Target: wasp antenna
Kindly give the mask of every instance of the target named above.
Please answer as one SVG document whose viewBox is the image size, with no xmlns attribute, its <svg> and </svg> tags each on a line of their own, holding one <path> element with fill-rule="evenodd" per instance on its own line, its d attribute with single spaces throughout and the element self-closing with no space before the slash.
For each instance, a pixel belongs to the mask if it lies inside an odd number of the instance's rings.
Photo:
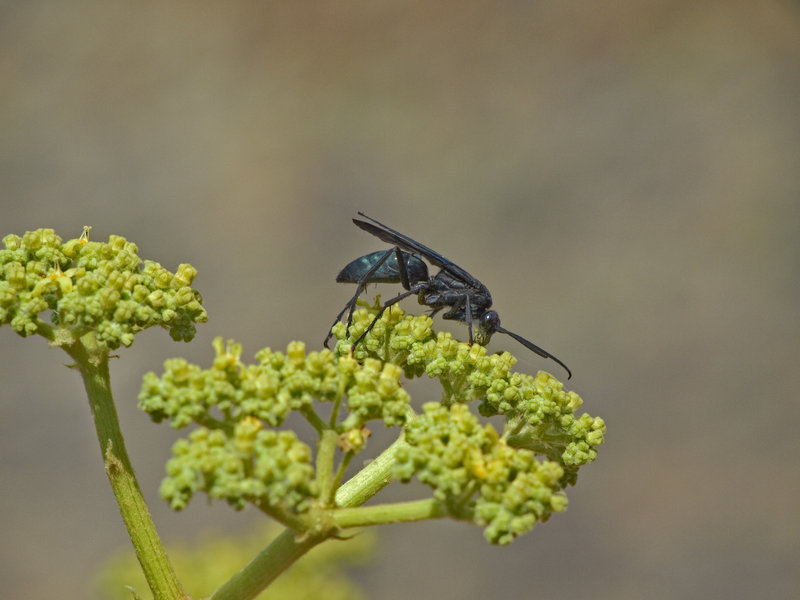
<svg viewBox="0 0 800 600">
<path fill-rule="evenodd" d="M 504 328 L 497 326 L 496 329 L 497 332 L 507 334 L 529 349 L 541 356 L 552 360 L 565 369 L 568 374 L 568 379 L 571 379 L 572 373 L 570 369 L 559 359 L 557 357 L 526 339 Z"/>
</svg>

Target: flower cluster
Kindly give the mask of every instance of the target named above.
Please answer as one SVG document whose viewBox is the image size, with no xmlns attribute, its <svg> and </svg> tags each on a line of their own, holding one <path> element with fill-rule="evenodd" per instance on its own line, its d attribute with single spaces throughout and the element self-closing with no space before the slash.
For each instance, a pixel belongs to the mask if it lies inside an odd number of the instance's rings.
<svg viewBox="0 0 800 600">
<path fill-rule="evenodd" d="M 596 460 L 596 446 L 603 444 L 606 427 L 602 418 L 574 414 L 583 402 L 575 392 L 563 390 L 563 383 L 542 370 L 534 377 L 512 371 L 516 360 L 508 351 L 487 356 L 485 347 L 455 341 L 449 333 L 432 334 L 429 316 L 406 317 L 401 309 L 392 306 L 364 339 L 364 350 L 357 349 L 355 354 L 400 362 L 408 376 L 426 374 L 442 384 L 441 403 L 425 404 L 423 414 L 409 421 L 405 428 L 407 445 L 398 458 L 396 476 L 405 482 L 414 477 L 433 488 L 435 497 L 445 503 L 453 516 L 469 519 L 485 528 L 485 536 L 493 543 L 505 544 L 549 517 L 551 513 L 566 510 L 567 500 L 561 489 L 576 482 L 579 467 Z M 349 344 L 365 330 L 374 317 L 374 311 L 363 310 L 355 312 L 350 339 L 344 339 L 344 327 L 336 326 L 334 333 L 340 340 L 336 351 L 349 352 Z M 500 435 L 488 424 L 483 426 L 469 408 L 470 402 L 477 402 L 478 411 L 483 417 L 502 416 L 505 421 Z"/>
<path fill-rule="evenodd" d="M 3 239 L 4 249 L 0 249 L 0 325 L 7 323 L 23 337 L 37 333 L 44 335 L 57 345 L 70 345 L 89 332 L 94 334 L 96 343 L 107 350 L 131 345 L 136 332 L 156 325 L 166 328 L 174 340 L 191 340 L 196 331 L 194 324 L 208 320 L 200 296 L 190 285 L 198 272 L 189 264 L 181 264 L 175 275 L 154 261 L 141 262 L 136 245 L 119 236 L 111 235 L 108 242 L 91 242 L 85 236 L 65 242 L 50 229 L 39 229 L 20 236 L 8 235 Z M 47 310 L 52 311 L 50 323 L 40 320 L 39 314 Z"/>
<path fill-rule="evenodd" d="M 286 354 L 266 348 L 256 354 L 257 364 L 246 364 L 241 361 L 242 346 L 230 341 L 225 345 L 220 337 L 213 342 L 216 353 L 212 368 L 205 370 L 182 359 L 166 360 L 163 376 L 150 372 L 144 377 L 139 406 L 157 422 L 168 418 L 175 429 L 184 427 L 193 422 L 216 428 L 225 428 L 247 417 L 257 418 L 274 427 L 280 427 L 292 410 L 298 411 L 312 418 L 316 402 L 345 401 L 349 417 L 338 427 L 343 431 L 361 428 L 367 421 L 381 419 L 388 425 L 403 424 L 407 415 L 409 396 L 399 385 L 401 370 L 392 364 L 369 359 L 360 364 L 352 357 L 338 357 L 328 350 L 306 354 L 303 342 L 290 342 Z"/>
<path fill-rule="evenodd" d="M 289 512 L 302 512 L 308 508 L 308 499 L 316 495 L 311 449 L 297 438 L 294 432 L 265 429 L 261 421 L 252 417 L 247 417 L 235 425 L 232 431 L 214 430 L 203 427 L 194 430 L 187 439 L 180 439 L 173 446 L 173 457 L 167 463 L 167 478 L 161 483 L 160 494 L 174 510 L 184 509 L 195 492 L 204 491 L 212 498 L 225 500 L 238 510 L 244 508 L 247 502 L 260 503 Z"/>
<path fill-rule="evenodd" d="M 451 515 L 469 520 L 485 527 L 484 535 L 492 543 L 505 544 L 533 528 L 536 523 L 546 521 L 551 513 L 566 510 L 567 500 L 561 489 L 562 468 L 555 462 L 537 460 L 533 451 L 509 447 L 490 424 L 482 425 L 466 404 L 454 404 L 448 407 L 438 403 L 426 403 L 423 408 L 423 414 L 409 423 L 405 430 L 408 447 L 398 452 L 396 474 L 401 481 L 408 481 L 413 476 L 433 488 L 435 497 L 446 505 Z"/>
<path fill-rule="evenodd" d="M 241 345 L 218 338 L 214 342 L 216 355 L 211 368 L 205 370 L 182 359 L 167 360 L 161 377 L 151 372 L 145 376 L 138 404 L 157 423 L 167 418 L 177 430 L 193 423 L 200 425 L 187 439 L 176 442 L 167 470 L 168 476 L 161 488 L 163 497 L 175 508 L 182 508 L 196 491 L 205 491 L 212 497 L 225 499 L 238 509 L 248 502 L 302 513 L 308 506 L 308 499 L 316 495 L 311 450 L 290 431 L 276 431 L 267 427 L 281 427 L 292 411 L 297 411 L 319 431 L 331 425 L 341 437 L 340 446 L 353 454 L 364 447 L 367 438 L 362 428 L 368 421 L 380 419 L 387 425 L 404 424 L 409 410 L 409 397 L 399 384 L 401 370 L 394 365 L 369 358 L 361 364 L 351 357 L 338 357 L 328 350 L 306 353 L 304 343 L 290 342 L 286 354 L 265 349 L 256 354 L 257 365 L 241 362 Z M 338 423 L 325 423 L 316 411 L 318 402 L 334 403 L 334 414 L 342 402 L 347 416 Z"/>
<path fill-rule="evenodd" d="M 583 402 L 577 393 L 563 390 L 563 383 L 542 370 L 535 377 L 512 371 L 517 359 L 508 352 L 487 355 L 483 346 L 456 341 L 450 333 L 433 334 L 429 316 L 406 316 L 402 310 L 394 306 L 388 310 L 364 340 L 365 351 L 358 347 L 354 356 L 372 356 L 402 365 L 408 378 L 425 374 L 440 381 L 442 388 L 442 404 L 477 401 L 480 414 L 487 417 L 501 415 L 505 418 L 504 440 L 511 446 L 528 448 L 536 453 L 560 464 L 564 469 L 564 484 L 572 484 L 576 480 L 578 467 L 593 461 L 597 455 L 596 447 L 603 443 L 606 427 L 602 418 L 575 414 Z M 365 330 L 374 316 L 372 311 L 360 310 L 355 313 L 349 341 L 340 337 L 337 352 L 349 352 L 349 344 Z M 345 327 L 338 323 L 333 333 L 343 337 Z"/>
<path fill-rule="evenodd" d="M 156 421 L 168 420 L 175 429 L 195 424 L 198 428 L 175 444 L 161 493 L 174 509 L 183 508 L 198 491 L 242 509 L 249 502 L 288 524 L 316 506 L 337 510 L 331 499 L 350 459 L 366 446 L 369 421 L 404 427 L 404 442 L 397 446 L 389 477 L 405 482 L 415 478 L 431 488 L 434 499 L 449 516 L 481 526 L 488 541 L 505 545 L 568 506 L 564 489 L 575 482 L 579 467 L 594 460 L 605 433 L 604 420 L 575 412 L 583 403 L 577 394 L 564 390 L 561 382 L 543 371 L 533 377 L 512 371 L 516 359 L 507 352 L 487 355 L 485 347 L 455 341 L 450 334 L 432 332 L 429 316 L 407 316 L 397 307 L 387 310 L 353 353 L 350 344 L 367 329 L 375 314 L 376 308 L 356 311 L 348 340 L 342 324 L 333 327 L 339 340 L 335 351 L 306 352 L 304 343 L 292 342 L 284 353 L 261 349 L 253 365 L 242 362 L 240 344 L 215 339 L 216 358 L 207 370 L 178 358 L 166 361 L 163 375 L 146 374 L 139 398 L 141 407 Z M 414 412 L 399 379 L 404 372 L 408 378 L 425 374 L 441 382 L 441 401 L 424 405 L 420 414 Z M 303 416 L 318 434 L 317 455 L 291 431 L 281 429 L 292 412 Z M 489 424 L 486 417 L 500 417 L 501 431 Z M 338 470 L 333 466 L 335 451 L 342 455 Z M 319 469 L 336 471 L 326 475 Z"/>
</svg>

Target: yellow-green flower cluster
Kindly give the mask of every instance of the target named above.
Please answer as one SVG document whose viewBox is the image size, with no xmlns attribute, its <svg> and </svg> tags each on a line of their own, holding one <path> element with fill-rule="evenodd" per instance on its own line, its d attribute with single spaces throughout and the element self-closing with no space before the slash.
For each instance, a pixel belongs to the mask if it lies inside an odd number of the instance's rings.
<svg viewBox="0 0 800 600">
<path fill-rule="evenodd" d="M 247 502 L 265 503 L 280 508 L 287 503 L 296 511 L 308 507 L 304 501 L 318 492 L 311 484 L 314 476 L 310 450 L 296 439 L 294 432 L 277 432 L 266 427 L 280 427 L 292 411 L 297 411 L 316 427 L 328 427 L 316 412 L 317 402 L 331 402 L 346 409 L 346 417 L 331 426 L 341 435 L 340 445 L 345 452 L 355 453 L 363 449 L 369 432 L 361 429 L 367 421 L 381 419 L 386 425 L 403 424 L 409 411 L 409 397 L 399 384 L 401 368 L 369 358 L 360 364 L 350 356 L 338 357 L 328 350 L 306 353 L 304 343 L 290 342 L 286 354 L 265 349 L 256 354 L 257 365 L 241 362 L 241 345 L 218 338 L 213 342 L 217 354 L 210 369 L 203 369 L 182 359 L 172 359 L 165 362 L 163 376 L 147 373 L 139 397 L 139 406 L 157 422 L 167 419 L 175 429 L 195 423 L 202 427 L 174 446 L 162 494 L 174 508 L 182 508 L 194 492 L 203 490 L 214 498 L 223 498 L 239 509 Z"/>
<path fill-rule="evenodd" d="M 361 364 L 351 357 L 337 357 L 327 350 L 305 354 L 305 343 L 291 342 L 286 353 L 274 352 L 268 348 L 255 355 L 259 363 L 247 365 L 241 361 L 241 345 L 231 342 L 224 345 L 220 337 L 214 341 L 216 356 L 211 369 L 203 369 L 182 359 L 170 359 L 164 363 L 165 371 L 160 377 L 153 373 L 145 375 L 138 405 L 157 422 L 168 418 L 174 428 L 182 428 L 193 422 L 218 427 L 228 427 L 246 417 L 255 417 L 274 427 L 281 426 L 291 411 L 312 412 L 316 401 L 327 402 L 344 399 L 349 417 L 338 427 L 342 431 L 359 428 L 369 420 L 382 419 L 389 425 L 403 424 L 408 408 L 409 396 L 399 385 L 401 370 L 393 364 L 368 359 Z"/>
<path fill-rule="evenodd" d="M 296 438 L 295 432 L 265 429 L 261 421 L 253 417 L 248 417 L 235 424 L 231 434 L 202 427 L 193 431 L 187 439 L 180 439 L 173 446 L 173 458 L 167 462 L 167 475 L 160 488 L 160 494 L 176 511 L 184 508 L 196 491 L 205 491 L 211 498 L 225 500 L 236 509 L 243 509 L 248 502 L 265 505 L 285 511 L 297 513 L 305 511 L 309 506 L 309 499 L 316 495 L 311 448 Z"/>
<path fill-rule="evenodd" d="M 8 323 L 22 336 L 41 333 L 60 346 L 70 344 L 91 331 L 100 346 L 110 349 L 131 345 L 136 332 L 156 325 L 166 328 L 174 340 L 190 340 L 196 332 L 195 323 L 207 321 L 207 316 L 198 293 L 190 287 L 197 271 L 189 265 L 180 265 L 175 275 L 154 262 L 140 260 L 136 245 L 119 236 L 111 235 L 108 242 L 91 242 L 84 237 L 63 242 L 52 229 L 40 229 L 21 236 L 9 235 L 3 239 L 4 249 L 0 250 L 0 325 Z M 46 310 L 52 311 L 51 324 L 40 320 L 38 315 Z"/>
<path fill-rule="evenodd" d="M 345 390 L 347 401 L 348 418 L 342 424 L 343 430 L 355 430 L 368 420 L 382 419 L 386 426 L 401 425 L 406 421 L 409 405 L 409 397 L 406 391 L 400 387 L 399 379 L 403 371 L 394 364 L 368 358 L 352 372 L 352 381 L 348 383 Z M 351 367 L 358 364 L 353 358 L 343 357 L 338 361 Z"/>
<path fill-rule="evenodd" d="M 395 474 L 402 481 L 408 481 L 414 476 L 434 489 L 434 497 L 445 504 L 452 515 L 484 527 L 484 535 L 491 543 L 506 544 L 533 528 L 536 523 L 546 521 L 551 513 L 566 510 L 567 498 L 561 491 L 562 468 L 555 462 L 538 460 L 532 451 L 508 446 L 490 424 L 482 425 L 466 404 L 454 404 L 448 407 L 438 403 L 428 403 L 423 406 L 423 414 L 408 423 L 405 434 L 408 446 L 398 451 Z"/>
<path fill-rule="evenodd" d="M 583 403 L 577 394 L 565 391 L 559 381 L 543 371 L 534 377 L 514 372 L 515 358 L 506 352 L 487 356 L 485 348 L 455 341 L 450 334 L 433 334 L 429 317 L 406 317 L 400 308 L 391 308 L 351 356 L 351 344 L 369 325 L 376 309 L 355 312 L 350 339 L 344 340 L 344 325 L 333 328 L 340 340 L 335 351 L 307 352 L 303 343 L 292 342 L 285 353 L 261 350 L 254 365 L 243 364 L 240 345 L 215 339 L 216 357 L 208 370 L 181 360 L 166 361 L 164 375 L 147 374 L 140 395 L 140 406 L 157 421 L 168 419 L 176 429 L 194 423 L 202 427 L 175 445 L 162 493 L 176 509 L 184 506 L 195 492 L 204 491 L 239 508 L 249 502 L 285 514 L 305 511 L 312 501 L 331 480 L 314 473 L 311 450 L 291 433 L 269 429 L 282 426 L 290 413 L 297 411 L 326 439 L 348 455 L 343 464 L 364 448 L 370 431 L 364 425 L 373 419 L 404 426 L 405 442 L 396 449 L 394 474 L 401 482 L 416 478 L 432 488 L 433 494 L 451 516 L 479 525 L 490 542 L 505 545 L 568 505 L 562 489 L 576 481 L 578 467 L 594 460 L 606 428 L 601 419 L 574 413 Z M 415 416 L 399 380 L 404 370 L 407 376 L 426 374 L 442 383 L 441 402 L 424 404 L 422 414 Z M 501 433 L 482 419 L 500 415 L 504 420 Z M 316 412 L 319 401 L 333 405 L 325 420 Z M 320 464 L 329 464 L 329 453 L 317 457 Z M 338 435 L 332 437 L 322 433 L 332 430 Z"/>
<path fill-rule="evenodd" d="M 582 399 L 574 392 L 564 390 L 561 382 L 548 373 L 541 371 L 534 377 L 511 371 L 515 360 L 508 353 L 490 357 L 471 378 L 471 386 L 475 393 L 483 397 L 478 409 L 484 416 L 503 415 L 506 420 L 506 437 L 510 445 L 527 448 L 551 460 L 558 461 L 564 468 L 563 484 L 575 484 L 579 467 L 595 460 L 597 453 L 596 446 L 603 444 L 606 427 L 604 420 L 584 413 L 578 416 L 574 413 L 582 404 Z"/>
<path fill-rule="evenodd" d="M 432 320 L 428 315 L 407 316 L 401 308 L 393 306 L 386 310 L 378 321 L 355 350 L 352 355 L 359 360 L 370 357 L 402 366 L 407 377 L 411 378 L 419 376 L 424 373 L 425 365 L 423 344 L 436 338 L 432 330 Z M 352 343 L 361 336 L 373 320 L 376 310 L 374 306 L 371 310 L 359 310 L 354 313 L 349 338 L 345 337 L 346 327 L 344 323 L 338 322 L 332 327 L 332 332 L 338 339 L 336 352 L 343 356 L 349 355 Z"/>
<path fill-rule="evenodd" d="M 595 447 L 603 443 L 606 426 L 601 418 L 574 414 L 583 402 L 576 392 L 564 391 L 562 382 L 542 370 L 534 377 L 513 371 L 516 360 L 509 352 L 487 355 L 485 348 L 477 344 L 470 345 L 453 339 L 449 333 L 433 334 L 430 328 L 430 318 L 426 316 L 404 316 L 403 310 L 393 305 L 390 318 L 387 311 L 365 340 L 366 350 L 357 349 L 355 355 L 375 356 L 402 365 L 407 376 L 426 374 L 439 380 L 442 385 L 442 404 L 447 405 L 457 402 L 478 401 L 478 411 L 485 416 L 501 415 L 506 419 L 503 437 L 510 445 L 527 448 L 561 465 L 564 469 L 562 484 L 571 484 L 576 481 L 578 468 L 594 460 L 598 454 Z M 351 331 L 350 343 L 368 326 L 374 316 L 374 310 L 356 310 Z M 341 340 L 336 350 L 348 353 L 349 344 Z M 333 328 L 337 336 L 344 336 L 344 325 Z"/>
</svg>

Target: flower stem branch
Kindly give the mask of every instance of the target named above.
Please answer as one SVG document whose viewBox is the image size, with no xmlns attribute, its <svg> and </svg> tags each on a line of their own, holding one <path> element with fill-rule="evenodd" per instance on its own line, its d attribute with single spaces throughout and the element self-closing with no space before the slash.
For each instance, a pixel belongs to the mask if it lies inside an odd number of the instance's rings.
<svg viewBox="0 0 800 600">
<path fill-rule="evenodd" d="M 444 505 L 433 498 L 413 501 L 348 508 L 341 508 L 334 511 L 332 516 L 335 523 L 341 528 L 360 527 L 395 523 L 416 521 L 447 516 L 447 511 Z"/>
<path fill-rule="evenodd" d="M 340 507 L 351 507 L 360 506 L 376 494 L 392 480 L 392 470 L 396 461 L 396 452 L 407 444 L 402 435 L 372 461 L 367 466 L 345 483 L 339 487 L 335 495 L 336 505 Z"/>
</svg>

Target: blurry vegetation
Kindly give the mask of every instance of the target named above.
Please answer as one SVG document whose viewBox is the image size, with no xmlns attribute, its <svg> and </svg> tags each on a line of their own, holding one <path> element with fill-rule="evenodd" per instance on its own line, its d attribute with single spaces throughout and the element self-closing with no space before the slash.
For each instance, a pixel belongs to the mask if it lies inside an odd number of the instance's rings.
<svg viewBox="0 0 800 600">
<path fill-rule="evenodd" d="M 257 596 L 258 600 L 361 600 L 367 597 L 344 573 L 347 568 L 366 564 L 375 554 L 375 534 L 366 530 L 338 543 L 318 545 L 273 583 L 269 589 Z M 205 597 L 227 580 L 282 531 L 277 524 L 269 523 L 237 537 L 209 533 L 199 536 L 193 543 L 181 542 L 167 545 L 167 549 L 177 573 L 187 592 L 197 598 Z M 133 591 L 143 599 L 151 597 L 140 567 L 132 551 L 126 550 L 109 559 L 96 577 L 96 599 L 101 600 L 133 600 Z"/>
</svg>

